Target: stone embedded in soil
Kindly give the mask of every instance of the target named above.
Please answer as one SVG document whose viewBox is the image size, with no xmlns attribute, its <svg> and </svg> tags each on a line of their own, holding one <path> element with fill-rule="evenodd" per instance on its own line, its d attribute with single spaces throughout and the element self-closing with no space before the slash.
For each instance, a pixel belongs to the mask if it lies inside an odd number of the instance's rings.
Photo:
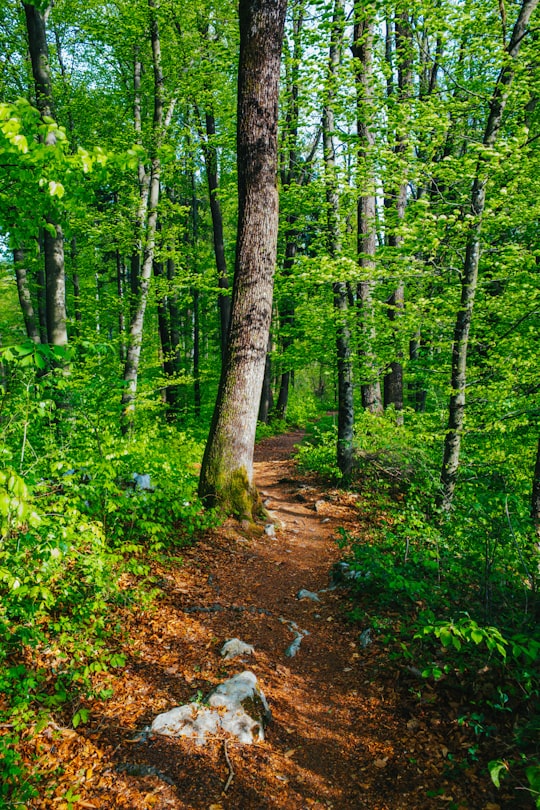
<svg viewBox="0 0 540 810">
<path fill-rule="evenodd" d="M 297 600 L 308 599 L 315 602 L 320 602 L 319 596 L 314 592 L 312 592 L 306 589 L 300 589 L 296 595 Z"/>
<path fill-rule="evenodd" d="M 359 642 L 362 649 L 364 649 L 372 643 L 371 634 L 371 628 L 368 628 L 361 632 L 359 638 Z"/>
<path fill-rule="evenodd" d="M 255 651 L 253 647 L 237 638 L 233 638 L 226 641 L 220 652 L 221 656 L 227 660 L 244 655 L 254 654 Z"/>
<path fill-rule="evenodd" d="M 272 717 L 265 697 L 253 673 L 245 671 L 219 685 L 208 695 L 203 704 L 191 703 L 171 710 L 155 717 L 150 730 L 154 734 L 178 737 L 189 737 L 200 745 L 205 743 L 209 735 L 215 736 L 218 731 L 224 731 L 234 736 L 240 743 L 251 744 L 258 740 L 264 740 L 264 727 Z"/>
<path fill-rule="evenodd" d="M 335 586 L 361 579 L 363 575 L 361 571 L 354 570 L 349 563 L 342 561 L 335 564 L 332 568 L 330 576 L 331 584 Z M 370 572 L 366 572 L 364 575 L 367 579 L 370 576 Z"/>
<path fill-rule="evenodd" d="M 216 712 L 198 703 L 190 703 L 173 709 L 156 717 L 151 726 L 151 733 L 165 736 L 193 738 L 199 745 L 203 745 L 208 735 L 216 735 L 220 722 L 220 717 Z"/>
</svg>

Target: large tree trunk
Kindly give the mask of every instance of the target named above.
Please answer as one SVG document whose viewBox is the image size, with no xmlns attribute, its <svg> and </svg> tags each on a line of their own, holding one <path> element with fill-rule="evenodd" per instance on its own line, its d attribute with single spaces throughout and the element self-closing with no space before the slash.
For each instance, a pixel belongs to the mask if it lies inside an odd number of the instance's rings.
<svg viewBox="0 0 540 810">
<path fill-rule="evenodd" d="M 374 135 L 371 124 L 374 111 L 373 100 L 373 74 L 372 61 L 373 39 L 373 20 L 357 1 L 354 9 L 355 17 L 353 47 L 353 54 L 356 60 L 355 64 L 357 103 L 357 124 L 359 169 L 363 168 L 361 183 L 366 190 L 359 195 L 357 205 L 357 240 L 358 264 L 369 276 L 372 272 L 375 265 L 374 259 L 377 245 L 376 226 L 376 213 L 375 180 L 373 166 Z M 372 293 L 373 282 L 369 278 L 357 284 L 357 301 L 360 319 L 361 341 L 359 352 L 363 367 L 362 374 L 364 381 L 361 386 L 362 406 L 373 413 L 381 413 L 383 408 L 379 376 L 379 371 L 376 365 L 373 350 L 375 332 Z"/>
<path fill-rule="evenodd" d="M 455 324 L 452 351 L 451 395 L 449 405 L 449 415 L 447 431 L 445 438 L 441 478 L 441 493 L 437 504 L 446 512 L 451 508 L 459 465 L 461 441 L 464 423 L 468 340 L 470 331 L 477 284 L 481 242 L 481 231 L 486 195 L 486 187 L 489 177 L 489 158 L 481 156 L 478 161 L 471 194 L 470 217 L 461 288 L 461 300 Z M 506 49 L 506 60 L 500 71 L 490 105 L 490 109 L 483 137 L 483 145 L 489 149 L 494 147 L 501 127 L 503 115 L 515 71 L 515 62 L 531 16 L 540 0 L 524 0 L 509 43 Z"/>
<path fill-rule="evenodd" d="M 55 346 L 64 346 L 68 343 L 65 291 L 64 240 L 61 226 L 52 219 L 48 219 L 48 223 L 54 235 L 46 229 L 44 239 L 47 321 L 48 341 Z M 23 3 L 25 14 L 30 56 L 34 81 L 37 107 L 42 117 L 53 117 L 54 110 L 45 21 L 44 15 L 36 6 L 29 3 Z M 55 146 L 56 139 L 52 132 L 45 137 L 45 145 Z"/>
<path fill-rule="evenodd" d="M 323 151 L 325 170 L 326 204 L 327 210 L 327 243 L 329 255 L 334 259 L 339 257 L 341 250 L 339 219 L 339 197 L 333 136 L 335 126 L 333 109 L 340 56 L 340 45 L 343 32 L 344 18 L 344 0 L 335 0 L 330 47 L 326 98 L 323 113 Z M 345 281 L 337 281 L 333 283 L 334 307 L 336 318 L 336 339 L 338 382 L 338 426 L 337 463 L 345 481 L 349 479 L 352 474 L 354 414 L 352 366 L 350 346 L 350 331 L 348 321 L 348 289 Z"/>
<path fill-rule="evenodd" d="M 26 330 L 27 335 L 30 340 L 37 344 L 41 342 L 37 323 L 28 282 L 24 251 L 20 248 L 13 251 L 16 280 L 18 295 Z"/>
<path fill-rule="evenodd" d="M 278 198 L 276 185 L 278 98 L 280 63 L 286 5 L 286 0 L 239 0 L 240 56 L 239 60 L 237 146 L 239 211 L 236 262 L 228 346 L 209 438 L 205 450 L 200 477 L 199 494 L 210 504 L 219 503 L 228 511 L 251 521 L 259 507 L 260 500 L 252 482 L 254 441 L 265 363 L 272 309 L 273 282 L 277 250 Z"/>
</svg>

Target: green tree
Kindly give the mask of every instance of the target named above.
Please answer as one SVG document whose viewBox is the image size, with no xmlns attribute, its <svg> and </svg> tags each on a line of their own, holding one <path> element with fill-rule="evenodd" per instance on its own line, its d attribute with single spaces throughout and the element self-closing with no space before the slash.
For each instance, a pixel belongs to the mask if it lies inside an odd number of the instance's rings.
<svg viewBox="0 0 540 810">
<path fill-rule="evenodd" d="M 276 179 L 277 167 L 277 135 L 279 75 L 286 6 L 285 0 L 241 0 L 239 9 L 240 29 L 240 50 L 238 80 L 238 108 L 237 141 L 239 210 L 236 259 L 229 340 L 214 415 L 201 470 L 199 494 L 209 502 L 219 502 L 225 509 L 251 521 L 260 504 L 252 480 L 253 453 L 256 423 L 263 378 L 272 308 L 273 279 L 276 259 L 278 216 Z"/>
</svg>

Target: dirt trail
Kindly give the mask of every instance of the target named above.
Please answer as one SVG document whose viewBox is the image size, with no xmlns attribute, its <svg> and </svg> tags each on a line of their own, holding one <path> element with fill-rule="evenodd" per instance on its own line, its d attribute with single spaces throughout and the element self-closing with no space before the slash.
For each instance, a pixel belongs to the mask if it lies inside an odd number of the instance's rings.
<svg viewBox="0 0 540 810">
<path fill-rule="evenodd" d="M 385 649 L 376 642 L 364 649 L 358 640 L 361 627 L 346 622 L 347 591 L 341 588 L 320 593 L 320 603 L 295 597 L 301 587 L 315 592 L 328 587 L 330 570 L 341 554 L 334 541 L 336 528 L 359 523 L 353 496 L 322 490 L 315 481 L 300 477 L 290 456 L 302 434 L 291 434 L 262 442 L 256 449 L 255 478 L 274 520 L 281 524 L 275 536 L 248 537 L 234 521 L 210 533 L 195 547 L 183 554 L 183 565 L 166 564 L 159 570 L 161 598 L 141 619 L 128 613 L 125 618 L 130 641 L 128 666 L 115 681 L 115 697 L 92 708 L 92 723 L 82 732 L 64 730 L 55 740 L 56 757 L 66 760 L 66 773 L 81 801 L 73 807 L 116 808 L 177 808 L 184 810 L 302 810 L 306 808 L 334 808 L 338 810 L 429 810 L 442 807 L 469 808 L 497 807 L 472 796 L 474 785 L 451 796 L 441 776 L 450 733 L 437 713 L 428 719 L 403 697 L 408 688 L 396 683 L 398 669 L 389 668 Z M 246 668 L 256 673 L 274 715 L 264 742 L 248 747 L 217 739 L 202 748 L 186 741 L 161 738 L 141 742 L 136 735 L 156 714 L 207 693 L 216 684 Z M 254 646 L 257 654 L 225 663 L 218 653 L 224 641 L 235 636 Z M 286 658 L 285 651 L 294 638 L 290 621 L 307 632 L 295 657 Z M 50 799 L 31 807 L 64 807 Z M 226 794 L 222 791 L 233 771 L 234 776 Z M 443 794 L 428 799 L 430 788 Z"/>
</svg>

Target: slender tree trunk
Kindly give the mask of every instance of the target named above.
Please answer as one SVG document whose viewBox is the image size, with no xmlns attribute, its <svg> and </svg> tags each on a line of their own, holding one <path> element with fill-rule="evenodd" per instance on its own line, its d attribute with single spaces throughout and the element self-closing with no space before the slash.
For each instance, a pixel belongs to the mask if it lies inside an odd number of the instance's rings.
<svg viewBox="0 0 540 810">
<path fill-rule="evenodd" d="M 72 236 L 70 251 L 72 274 L 74 313 L 76 334 L 80 336 L 80 326 L 82 322 L 81 299 L 80 282 L 78 270 L 77 255 L 77 245 L 76 238 Z"/>
<path fill-rule="evenodd" d="M 229 288 L 225 250 L 222 213 L 218 193 L 219 188 L 218 177 L 218 157 L 215 142 L 216 131 L 214 113 L 207 110 L 205 117 L 206 140 L 203 140 L 203 149 L 209 194 L 213 233 L 214 250 L 218 280 L 219 293 L 218 302 L 220 318 L 220 343 L 223 362 L 225 357 L 228 331 L 230 322 L 231 300 L 228 292 Z"/>
<path fill-rule="evenodd" d="M 168 300 L 170 331 L 171 352 L 172 362 L 174 372 L 178 374 L 181 368 L 180 355 L 180 346 L 181 322 L 178 304 L 178 297 L 174 287 L 174 282 L 176 271 L 176 266 L 173 258 L 167 259 L 167 275 L 170 290 Z"/>
<path fill-rule="evenodd" d="M 540 439 L 539 437 L 537 448 L 535 464 L 533 475 L 531 509 L 531 514 L 535 527 L 536 533 L 540 541 Z"/>
<path fill-rule="evenodd" d="M 48 223 L 55 234 L 45 231 L 44 242 L 46 285 L 47 329 L 49 342 L 55 346 L 64 346 L 68 343 L 65 286 L 64 246 L 62 227 L 50 217 Z M 45 22 L 42 12 L 35 6 L 29 3 L 23 3 L 25 14 L 30 56 L 34 81 L 37 107 L 42 117 L 54 117 L 54 110 Z M 52 132 L 45 137 L 45 145 L 55 146 L 56 139 Z"/>
<path fill-rule="evenodd" d="M 167 296 L 164 290 L 159 290 L 157 301 L 158 329 L 162 354 L 162 359 L 163 371 L 166 376 L 171 376 L 174 372 L 171 360 L 171 347 Z M 153 261 L 153 274 L 157 281 L 162 280 L 164 276 L 163 262 Z"/>
<path fill-rule="evenodd" d="M 239 60 L 237 146 L 239 211 L 236 260 L 229 341 L 211 428 L 202 463 L 199 492 L 209 503 L 221 503 L 226 510 L 250 520 L 260 508 L 260 500 L 252 482 L 255 432 L 263 379 L 272 310 L 273 282 L 277 250 L 278 198 L 276 185 L 278 98 L 280 62 L 287 0 L 239 0 L 240 56 Z"/>
<path fill-rule="evenodd" d="M 283 139 L 283 167 L 281 171 L 281 180 L 284 191 L 293 184 L 302 183 L 303 179 L 299 170 L 298 151 L 299 101 L 299 69 L 302 56 L 302 34 L 305 12 L 305 0 L 301 0 L 294 4 L 292 11 L 292 26 L 293 46 L 290 70 L 286 73 L 287 89 L 287 105 L 285 127 Z M 294 342 L 292 333 L 295 321 L 295 307 L 294 298 L 289 294 L 284 294 L 281 300 L 279 309 L 281 334 L 281 346 L 284 356 Z M 298 216 L 294 213 L 289 213 L 286 218 L 285 237 L 285 256 L 283 266 L 283 275 L 286 279 L 291 275 L 296 256 L 298 239 L 297 226 Z M 285 367 L 282 371 L 276 409 L 277 417 L 285 419 L 287 411 L 291 378 L 291 370 Z"/>
<path fill-rule="evenodd" d="M 44 264 L 40 263 L 37 268 L 36 279 L 37 292 L 38 314 L 40 337 L 41 343 L 45 344 L 48 343 L 47 324 L 46 291 L 46 281 Z M 41 234 L 39 242 L 39 248 L 40 258 L 44 255 L 43 241 L 43 234 Z"/>
<path fill-rule="evenodd" d="M 126 270 L 124 260 L 118 248 L 116 251 L 116 280 L 118 303 L 118 321 L 119 343 L 119 354 L 120 362 L 125 363 L 126 357 L 126 344 L 125 339 L 126 335 L 125 314 L 124 308 L 125 304 L 125 292 Z"/>
<path fill-rule="evenodd" d="M 412 44 L 413 34 L 408 11 L 407 7 L 395 14 L 395 40 L 399 102 L 409 104 L 413 84 L 412 61 Z M 391 362 L 384 378 L 384 401 L 385 407 L 393 406 L 396 412 L 396 419 L 399 424 L 404 420 L 400 413 L 403 409 L 403 369 L 400 349 L 396 347 L 396 359 Z M 399 249 L 403 241 L 397 230 L 405 215 L 407 199 L 407 182 L 404 177 L 393 190 L 385 202 L 386 209 L 389 214 L 389 231 L 388 244 L 392 247 Z M 393 325 L 393 331 L 396 343 L 398 342 L 398 321 L 400 313 L 404 306 L 404 284 L 400 281 L 388 299 L 388 316 Z M 408 148 L 407 124 L 409 117 L 408 113 L 405 117 L 405 123 L 398 126 L 396 133 L 396 143 L 394 151 L 398 158 L 403 158 Z M 389 93 L 394 91 L 389 84 Z"/>
<path fill-rule="evenodd" d="M 47 230 L 44 235 L 45 257 L 46 288 L 47 330 L 50 344 L 54 346 L 64 346 L 68 343 L 67 328 L 65 274 L 64 251 L 64 241 L 61 227 L 56 223 L 55 228 L 56 236 L 51 236 Z"/>
<path fill-rule="evenodd" d="M 148 0 L 150 15 L 150 29 L 154 76 L 154 113 L 153 117 L 154 153 L 151 162 L 147 216 L 146 238 L 142 263 L 138 296 L 131 319 L 129 339 L 123 376 L 125 387 L 122 399 L 123 406 L 121 428 L 125 435 L 132 427 L 143 333 L 144 319 L 148 298 L 154 256 L 160 188 L 161 165 L 158 150 L 161 142 L 163 122 L 163 76 L 161 64 L 161 50 L 155 0 Z"/>
<path fill-rule="evenodd" d="M 20 248 L 13 251 L 16 280 L 18 295 L 27 335 L 30 340 L 37 344 L 41 343 L 39 331 L 34 310 L 27 276 L 27 272 L 24 251 Z"/>
<path fill-rule="evenodd" d="M 143 236 L 147 213 L 151 172 L 146 170 L 143 162 L 139 159 L 138 166 L 139 201 L 135 223 L 135 238 L 130 263 L 130 313 L 132 318 L 134 317 L 140 290 L 141 262 L 143 247 Z M 142 117 L 141 94 L 142 63 L 140 59 L 140 48 L 136 45 L 133 66 L 133 77 L 134 103 L 133 107 L 134 127 L 137 143 L 142 146 Z"/>
<path fill-rule="evenodd" d="M 273 408 L 272 377 L 271 351 L 272 347 L 270 338 L 269 338 L 268 346 L 266 355 L 264 376 L 258 415 L 258 421 L 268 424 L 270 415 Z"/>
<path fill-rule="evenodd" d="M 452 366 L 448 426 L 445 438 L 441 476 L 441 493 L 437 503 L 444 511 L 449 511 L 452 504 L 459 465 L 461 441 L 464 426 L 467 360 L 467 352 L 477 284 L 481 244 L 481 229 L 486 197 L 486 187 L 489 177 L 489 158 L 481 156 L 478 161 L 471 194 L 470 219 L 462 278 L 460 308 L 457 315 L 452 346 Z M 515 62 L 531 16 L 540 0 L 524 0 L 506 50 L 506 59 L 500 71 L 490 104 L 490 108 L 483 138 L 483 146 L 490 148 L 494 147 L 502 124 L 502 119 L 515 71 Z"/>
<path fill-rule="evenodd" d="M 357 0 L 354 10 L 355 16 L 353 48 L 355 63 L 357 102 L 358 167 L 363 170 L 359 186 L 367 190 L 359 195 L 357 205 L 357 240 L 358 264 L 368 275 L 372 274 L 375 266 L 374 258 L 377 246 L 375 181 L 373 163 L 374 134 L 371 126 L 374 108 L 373 103 L 373 73 L 372 62 L 373 40 L 373 21 Z M 373 352 L 375 332 L 372 294 L 373 282 L 369 278 L 357 284 L 357 299 L 360 318 L 361 338 L 360 355 L 363 365 L 362 375 L 366 381 L 361 384 L 362 406 L 373 413 L 379 413 L 383 410 L 379 375 Z"/>
<path fill-rule="evenodd" d="M 191 170 L 191 189 L 192 193 L 191 208 L 191 213 L 192 225 L 191 234 L 193 273 L 196 282 L 192 288 L 193 304 L 193 370 L 194 392 L 194 407 L 195 415 L 199 418 L 201 409 L 200 354 L 201 356 L 200 345 L 201 330 L 200 327 L 200 294 L 198 284 L 198 263 L 197 259 L 198 251 L 198 203 L 196 191 L 196 185 L 195 174 Z"/>
<path fill-rule="evenodd" d="M 344 17 L 344 0 L 335 0 L 330 47 L 326 96 L 323 114 L 323 151 L 325 171 L 328 252 L 333 259 L 339 257 L 341 250 L 339 222 L 339 197 L 333 136 L 335 127 L 334 114 L 335 91 L 340 60 L 340 45 L 343 33 Z M 352 366 L 350 346 L 350 331 L 348 323 L 348 291 L 346 282 L 333 282 L 334 304 L 336 319 L 336 339 L 338 382 L 338 426 L 337 463 L 345 481 L 351 478 L 353 462 L 353 440 L 354 418 Z"/>
</svg>

